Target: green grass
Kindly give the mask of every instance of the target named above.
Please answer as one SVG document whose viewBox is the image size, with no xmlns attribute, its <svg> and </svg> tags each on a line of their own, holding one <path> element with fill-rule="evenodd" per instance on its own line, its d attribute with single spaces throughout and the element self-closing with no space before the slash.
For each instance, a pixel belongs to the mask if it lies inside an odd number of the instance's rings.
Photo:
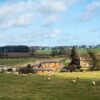
<svg viewBox="0 0 100 100">
<path fill-rule="evenodd" d="M 31 58 L 29 58 L 25 59 L 21 58 L 19 59 L 0 59 L 0 65 L 2 65 L 15 66 L 21 64 L 28 63 L 29 62 L 33 62 L 37 59 Z"/>
<path fill-rule="evenodd" d="M 88 50 L 91 50 L 97 53 L 100 53 L 100 48 L 95 48 L 91 49 L 87 48 L 88 49 L 84 48 L 80 48 L 76 50 L 79 52 L 80 50 L 80 53 L 87 53 Z"/>
<path fill-rule="evenodd" d="M 64 67 L 67 67 L 70 62 L 71 61 L 65 60 L 63 63 Z"/>
<path fill-rule="evenodd" d="M 75 73 L 56 73 L 56 77 L 52 76 L 50 81 L 49 79 L 48 81 L 47 77 L 48 76 L 44 77 L 41 75 L 27 75 L 26 77 L 21 75 L 16 76 L 11 74 L 0 74 L 0 100 L 100 100 L 100 72 L 94 72 L 78 73 L 73 72 Z M 77 76 L 80 76 L 80 79 L 76 81 L 78 82 L 76 83 L 72 83 L 73 78 L 74 79 L 76 79 Z M 95 87 L 91 85 L 92 80 L 94 80 L 96 82 L 96 86 Z"/>
<path fill-rule="evenodd" d="M 37 50 L 36 53 L 46 54 L 50 54 L 52 50 Z"/>
</svg>

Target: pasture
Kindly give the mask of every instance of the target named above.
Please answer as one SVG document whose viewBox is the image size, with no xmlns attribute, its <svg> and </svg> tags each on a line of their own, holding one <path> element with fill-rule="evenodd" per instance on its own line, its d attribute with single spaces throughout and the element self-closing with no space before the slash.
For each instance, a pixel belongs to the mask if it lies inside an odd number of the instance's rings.
<svg viewBox="0 0 100 100">
<path fill-rule="evenodd" d="M 40 74 L 24 75 L 18 75 L 18 76 L 11 74 L 0 74 L 0 100 L 100 100 L 100 72 L 75 72 L 71 73 L 67 72 L 68 73 L 55 73 L 55 76 L 50 76 L 48 74 L 42 75 L 44 74 Z M 92 81 L 95 81 L 96 85 L 94 86 L 92 85 Z M 73 80 L 77 81 L 73 83 L 72 80 Z M 49 77 L 49 80 L 48 78 Z M 77 78 L 78 77 L 80 78 Z"/>
<path fill-rule="evenodd" d="M 44 54 L 49 54 L 53 51 L 51 50 L 37 50 L 36 53 L 39 54 L 37 53 Z"/>
<path fill-rule="evenodd" d="M 87 53 L 89 50 L 95 52 L 97 56 L 100 55 L 100 48 L 78 48 L 77 51 L 80 55 L 84 55 L 84 53 L 86 57 Z"/>
<path fill-rule="evenodd" d="M 23 58 L 16 59 L 18 58 L 14 59 L 0 59 L 0 65 L 15 66 L 23 65 L 24 63 L 24 65 L 28 63 L 33 63 L 37 60 L 34 58 L 25 58 L 27 59 Z"/>
</svg>

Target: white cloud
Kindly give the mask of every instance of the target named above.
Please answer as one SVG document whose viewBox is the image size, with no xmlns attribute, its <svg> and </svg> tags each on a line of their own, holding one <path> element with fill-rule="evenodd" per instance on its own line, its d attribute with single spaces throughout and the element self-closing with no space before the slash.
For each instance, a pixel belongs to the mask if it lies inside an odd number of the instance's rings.
<svg viewBox="0 0 100 100">
<path fill-rule="evenodd" d="M 96 0 L 94 1 L 88 5 L 87 6 L 85 12 L 81 13 L 80 16 L 81 20 L 87 20 L 91 18 L 97 10 L 98 11 L 100 12 L 100 0 Z"/>
<path fill-rule="evenodd" d="M 8 1 L 1 4 L 0 5 L 0 28 L 7 28 L 15 26 L 21 26 L 28 25 L 32 23 L 34 18 L 40 18 L 41 15 L 42 17 L 42 18 L 44 22 L 43 22 L 44 24 L 43 25 L 47 26 L 59 20 L 60 17 L 59 16 L 60 13 L 66 11 L 71 6 L 77 2 L 79 0 L 18 0 L 20 1 L 16 0 L 6 0 Z"/>
<path fill-rule="evenodd" d="M 41 40 L 42 39 L 54 38 L 61 34 L 61 30 L 60 30 L 56 28 L 55 29 L 46 31 L 44 32 L 36 32 L 38 33 L 34 32 L 28 33 L 26 32 L 25 34 L 25 32 L 21 34 L 16 35 L 12 35 L 12 39 L 19 38 L 16 40 L 26 40 L 27 37 L 27 40 L 34 39 L 32 40 L 36 39 L 40 40 L 39 39 Z M 10 35 L 9 34 L 9 36 L 10 36 Z"/>
<path fill-rule="evenodd" d="M 100 0 L 97 0 L 93 2 L 87 6 L 87 10 L 90 12 L 94 11 L 99 8 L 100 8 Z"/>
<path fill-rule="evenodd" d="M 58 29 L 54 29 L 53 31 L 53 35 L 56 36 L 57 36 L 62 32 Z"/>
<path fill-rule="evenodd" d="M 56 29 L 54 29 L 51 31 L 47 33 L 49 34 L 45 34 L 44 33 L 43 38 L 55 38 L 61 34 L 61 31 L 60 30 L 55 28 Z"/>
<path fill-rule="evenodd" d="M 34 5 L 32 1 L 30 0 L 26 2 L 22 1 L 14 3 L 9 2 L 5 3 L 4 2 L 1 6 L 0 4 L 0 28 L 8 28 L 13 26 L 17 26 L 15 25 L 20 26 L 27 25 L 31 24 L 31 23 L 33 20 L 33 5 Z"/>
<path fill-rule="evenodd" d="M 39 8 L 42 13 L 47 14 L 57 13 L 67 10 L 71 5 L 75 4 L 78 0 L 40 0 Z"/>
<path fill-rule="evenodd" d="M 34 18 L 33 14 L 29 13 L 24 15 L 23 15 L 18 18 L 15 22 L 15 25 L 20 26 L 28 25 L 32 23 L 32 21 Z"/>
<path fill-rule="evenodd" d="M 59 1 L 55 0 L 42 0 L 40 3 L 39 8 L 40 6 L 40 11 L 45 14 L 57 13 L 61 11 L 66 10 L 66 6 L 64 0 L 57 0 Z"/>
<path fill-rule="evenodd" d="M 46 16 L 44 22 L 44 26 L 48 26 L 55 22 L 57 22 L 59 19 L 60 18 L 56 15 L 49 15 L 51 16 Z"/>
<path fill-rule="evenodd" d="M 21 2 L 14 3 L 8 2 L 1 5 L 0 6 L 0 15 L 5 15 L 5 16 L 14 14 L 21 13 L 29 11 L 31 12 L 33 8 L 33 2 L 31 1 L 23 2 L 25 1 L 19 1 Z"/>
<path fill-rule="evenodd" d="M 28 14 L 23 14 L 19 16 L 16 16 L 14 19 L 13 17 L 9 18 L 9 16 L 7 19 L 7 17 L 2 20 L 0 24 L 0 28 L 7 28 L 15 26 L 23 26 L 31 24 L 34 18 L 34 15 L 30 13 L 26 13 Z"/>
<path fill-rule="evenodd" d="M 46 16 L 44 24 L 46 26 L 50 25 L 58 20 L 60 17 L 58 17 L 60 13 L 61 13 L 68 10 L 70 7 L 71 6 L 80 0 L 40 0 L 40 2 L 38 6 L 40 13 L 44 16 Z"/>
</svg>

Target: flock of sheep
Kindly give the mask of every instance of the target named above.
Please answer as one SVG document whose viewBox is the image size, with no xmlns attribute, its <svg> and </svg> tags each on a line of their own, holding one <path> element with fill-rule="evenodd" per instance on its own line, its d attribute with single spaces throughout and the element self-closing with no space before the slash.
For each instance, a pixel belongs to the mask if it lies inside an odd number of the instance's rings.
<svg viewBox="0 0 100 100">
<path fill-rule="evenodd" d="M 76 80 L 72 80 L 72 83 L 77 83 L 80 78 L 80 76 L 77 76 Z M 48 75 L 48 80 L 52 79 L 51 78 L 51 76 L 55 76 L 55 74 L 53 73 L 49 74 Z M 93 81 L 92 80 L 91 85 L 95 86 L 97 84 L 95 83 L 97 82 Z M 85 71 L 82 72 L 85 73 Z M 46 76 L 44 75 L 43 75 L 44 77 Z"/>
<path fill-rule="evenodd" d="M 43 77 L 47 76 L 47 79 L 50 80 L 52 79 L 52 76 L 55 76 L 55 73 L 51 72 L 53 73 L 48 73 L 46 76 L 44 73 Z M 76 83 L 79 82 L 80 76 L 77 76 L 76 79 L 72 80 L 72 83 Z M 17 76 L 19 75 L 19 72 L 16 71 L 16 68 L 13 68 L 13 74 Z M 95 86 L 97 84 L 95 83 L 97 82 L 93 81 L 92 80 L 91 85 Z M 27 74 L 22 74 L 22 76 L 27 76 Z M 8 70 L 4 68 L 3 70 Z M 85 73 L 85 71 L 82 72 Z M 31 73 L 28 74 L 31 75 Z M 1 68 L 0 70 L 1 72 Z"/>
<path fill-rule="evenodd" d="M 43 74 L 43 77 L 47 77 L 47 80 L 51 80 L 52 78 L 52 76 L 56 76 L 55 73 L 48 73 L 47 75 Z M 79 82 L 79 81 L 81 77 L 79 76 L 77 76 L 76 79 L 72 80 L 72 83 L 76 83 Z M 92 86 L 95 86 L 96 84 L 95 80 L 94 82 L 93 80 L 91 83 Z M 17 76 L 18 76 L 19 73 L 17 72 L 12 73 Z M 22 74 L 22 76 L 26 77 L 28 75 L 26 74 Z M 31 75 L 31 73 L 27 74 L 30 75 Z M 85 73 L 85 72 L 86 71 L 82 72 Z"/>
<path fill-rule="evenodd" d="M 91 85 L 95 86 L 96 84 L 96 82 L 94 81 L 92 81 Z M 72 80 L 72 83 L 76 83 L 78 81 L 76 80 Z M 79 75 L 77 78 L 78 79 L 80 79 Z"/>
<path fill-rule="evenodd" d="M 77 83 L 80 78 L 80 76 L 79 76 L 75 79 L 77 80 L 72 80 L 72 83 Z M 51 74 L 53 73 L 49 74 L 48 75 L 48 80 L 50 80 L 52 75 L 55 76 L 55 74 Z M 95 86 L 97 84 L 95 83 L 97 82 L 93 81 L 92 80 L 91 85 Z M 85 73 L 85 72 L 86 71 L 82 72 Z"/>
</svg>

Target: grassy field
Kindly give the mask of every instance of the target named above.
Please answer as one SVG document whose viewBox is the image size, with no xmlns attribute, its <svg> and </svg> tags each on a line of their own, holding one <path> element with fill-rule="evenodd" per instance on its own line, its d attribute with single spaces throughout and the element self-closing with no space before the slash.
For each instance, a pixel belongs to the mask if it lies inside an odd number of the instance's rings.
<svg viewBox="0 0 100 100">
<path fill-rule="evenodd" d="M 46 54 L 50 54 L 52 50 L 37 50 L 36 53 Z"/>
<path fill-rule="evenodd" d="M 51 78 L 50 80 L 46 79 L 48 78 L 47 74 L 44 78 L 43 75 L 27 75 L 26 77 L 21 75 L 16 76 L 11 74 L 0 74 L 0 100 L 100 100 L 100 72 L 90 72 L 82 73 L 75 72 L 71 73 L 56 73 L 56 76 L 51 76 Z M 92 81 L 93 79 L 96 83 L 96 86 L 93 86 L 91 85 Z M 72 81 L 73 79 L 77 81 L 76 83 L 72 83 Z M 79 77 L 80 75 L 80 79 L 76 79 L 78 75 Z"/>
<path fill-rule="evenodd" d="M 87 48 L 89 49 L 84 48 L 80 48 L 76 50 L 81 53 L 87 53 L 88 49 L 89 50 L 96 52 L 98 54 L 100 54 L 100 48 L 95 48 L 91 49 Z"/>
<path fill-rule="evenodd" d="M 33 58 L 26 58 L 28 59 L 21 58 L 19 59 L 0 59 L 0 65 L 4 65 L 13 66 L 22 65 L 28 63 L 33 63 L 37 60 Z"/>
</svg>

